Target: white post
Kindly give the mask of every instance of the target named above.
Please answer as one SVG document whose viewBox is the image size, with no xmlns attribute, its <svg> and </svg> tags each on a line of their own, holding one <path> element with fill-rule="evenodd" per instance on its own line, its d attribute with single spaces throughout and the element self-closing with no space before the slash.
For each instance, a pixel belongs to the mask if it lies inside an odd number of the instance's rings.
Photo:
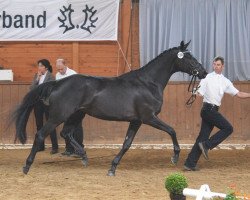
<svg viewBox="0 0 250 200">
<path fill-rule="evenodd" d="M 215 197 L 220 197 L 225 198 L 226 196 L 226 194 L 221 193 L 217 193 L 211 192 L 209 186 L 205 184 L 200 187 L 200 190 L 193 189 L 187 188 L 186 187 L 183 191 L 183 195 L 187 196 L 196 197 L 196 200 L 211 199 Z"/>
</svg>

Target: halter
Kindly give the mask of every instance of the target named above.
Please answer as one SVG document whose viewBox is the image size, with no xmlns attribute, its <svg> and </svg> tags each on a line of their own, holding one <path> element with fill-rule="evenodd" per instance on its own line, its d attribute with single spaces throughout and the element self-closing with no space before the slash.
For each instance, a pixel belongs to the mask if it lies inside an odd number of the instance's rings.
<svg viewBox="0 0 250 200">
<path fill-rule="evenodd" d="M 190 97 L 186 103 L 186 105 L 191 107 L 193 103 L 196 99 L 196 95 L 197 91 L 199 88 L 199 86 L 196 86 L 195 88 L 196 83 L 196 80 L 199 73 L 196 69 L 195 69 L 191 71 L 192 77 L 188 87 L 188 92 L 191 92 L 191 96 Z M 186 53 L 190 51 L 185 51 L 183 52 L 181 51 L 177 53 L 177 57 L 180 59 L 182 59 L 183 58 L 185 53 Z M 192 65 L 191 62 L 190 64 Z M 195 67 L 194 65 L 193 67 Z"/>
</svg>

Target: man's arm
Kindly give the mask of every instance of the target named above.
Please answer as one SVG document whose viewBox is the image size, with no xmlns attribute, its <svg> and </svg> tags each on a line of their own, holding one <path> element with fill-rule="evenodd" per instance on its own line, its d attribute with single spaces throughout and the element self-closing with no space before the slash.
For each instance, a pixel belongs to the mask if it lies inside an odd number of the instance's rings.
<svg viewBox="0 0 250 200">
<path fill-rule="evenodd" d="M 250 98 L 250 93 L 243 92 L 239 91 L 236 95 L 237 97 L 242 98 Z"/>
</svg>

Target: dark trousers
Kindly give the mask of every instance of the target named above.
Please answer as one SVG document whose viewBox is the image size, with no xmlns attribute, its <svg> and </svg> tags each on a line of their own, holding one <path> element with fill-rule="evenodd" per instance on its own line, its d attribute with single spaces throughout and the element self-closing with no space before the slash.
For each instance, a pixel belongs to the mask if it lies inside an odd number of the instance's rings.
<svg viewBox="0 0 250 200">
<path fill-rule="evenodd" d="M 49 117 L 49 113 L 48 106 L 45 105 L 40 101 L 35 105 L 34 110 L 35 117 L 37 130 L 38 132 L 43 126 L 43 120 L 44 114 L 47 121 Z M 58 142 L 56 132 L 56 130 L 54 130 L 50 133 L 50 137 L 52 145 L 52 149 L 58 149 Z M 45 147 L 44 143 L 40 146 L 40 150 L 44 149 Z"/>
<path fill-rule="evenodd" d="M 202 152 L 201 151 L 198 145 L 199 142 L 205 142 L 205 146 L 210 150 L 214 148 L 223 141 L 233 132 L 233 128 L 231 124 L 218 112 L 218 108 L 209 106 L 210 105 L 203 105 L 202 109 L 201 110 L 201 119 L 202 117 L 201 128 L 199 134 L 193 147 L 186 160 L 185 165 L 189 167 L 195 167 L 199 159 Z M 210 137 L 210 135 L 215 125 L 220 130 Z"/>
<path fill-rule="evenodd" d="M 83 142 L 83 135 L 82 120 L 77 126 L 75 131 L 73 133 L 73 137 L 80 146 L 84 147 Z M 67 139 L 65 139 L 65 141 L 66 147 L 65 147 L 67 151 L 72 152 L 74 152 L 74 149 L 72 145 L 71 145 L 69 140 Z"/>
</svg>

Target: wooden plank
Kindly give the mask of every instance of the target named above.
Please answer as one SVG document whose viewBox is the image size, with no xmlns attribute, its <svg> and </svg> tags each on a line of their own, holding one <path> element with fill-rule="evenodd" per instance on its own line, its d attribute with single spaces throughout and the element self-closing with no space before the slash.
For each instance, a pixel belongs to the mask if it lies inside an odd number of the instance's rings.
<svg viewBox="0 0 250 200">
<path fill-rule="evenodd" d="M 72 52 L 72 56 L 73 64 L 72 66 L 73 70 L 76 70 L 74 71 L 79 72 L 79 43 L 77 42 L 73 42 L 72 45 L 73 45 Z"/>
<path fill-rule="evenodd" d="M 11 102 L 11 86 L 9 85 L 5 85 L 3 86 L 2 95 L 2 111 L 1 115 L 2 113 L 3 128 L 2 126 L 3 136 L 3 143 L 8 143 L 9 141 L 9 136 L 8 136 L 10 132 L 8 132 L 10 131 L 5 129 L 7 128 L 6 125 L 8 120 L 10 116 Z"/>
<path fill-rule="evenodd" d="M 14 85 L 10 87 L 10 114 L 12 114 L 16 108 L 19 101 L 19 85 Z M 14 124 L 12 124 L 8 129 L 7 135 L 6 135 L 5 139 L 7 140 L 9 144 L 13 143 L 13 142 L 15 138 L 15 134 L 16 130 Z"/>
<path fill-rule="evenodd" d="M 80 65 L 82 65 L 84 62 L 86 66 L 86 63 L 102 63 L 103 66 L 110 66 L 110 63 L 117 63 L 117 57 L 115 56 L 111 56 L 113 57 L 105 57 L 105 59 L 104 61 L 104 57 L 86 57 L 84 60 L 80 59 L 80 63 L 79 61 Z"/>
<path fill-rule="evenodd" d="M 3 103 L 3 86 L 5 85 L 0 85 L 0 119 L 1 117 L 0 124 L 0 143 L 4 142 L 3 141 L 3 137 L 4 139 L 3 134 L 3 125 L 4 123 L 3 118 L 4 114 Z"/>
<path fill-rule="evenodd" d="M 118 68 L 114 67 L 82 67 L 79 69 L 79 73 L 90 72 L 90 73 L 98 75 L 99 72 L 116 72 L 116 69 Z"/>
<path fill-rule="evenodd" d="M 242 116 L 241 103 L 241 99 L 237 98 L 231 97 L 233 100 L 233 111 L 234 109 L 233 117 L 233 121 L 234 133 L 229 137 L 238 137 L 236 138 L 241 139 L 242 127 Z M 241 85 L 237 84 L 234 85 L 239 89 L 237 90 L 241 90 Z M 236 133 L 238 134 L 235 134 Z"/>
<path fill-rule="evenodd" d="M 169 102 L 168 107 L 169 105 L 168 109 L 170 113 L 170 126 L 175 127 L 177 127 L 177 91 L 176 93 L 177 89 L 177 86 L 175 85 L 171 85 L 169 88 Z"/>
<path fill-rule="evenodd" d="M 242 129 L 241 127 L 241 136 L 243 140 L 245 140 L 249 139 L 250 122 L 250 104 L 249 99 L 241 99 L 241 116 L 240 116 L 242 124 L 241 122 Z M 250 92 L 250 84 L 242 84 L 241 87 L 241 91 L 246 92 Z"/>
<path fill-rule="evenodd" d="M 179 97 L 183 97 L 185 93 L 185 85 L 180 85 L 179 87 L 178 85 L 176 92 L 177 92 L 176 101 L 176 105 L 177 121 L 177 125 L 178 129 L 183 129 L 181 130 L 185 129 L 185 99 Z"/>
<path fill-rule="evenodd" d="M 132 44 L 131 52 L 132 60 L 132 69 L 138 69 L 140 65 L 140 57 L 139 40 L 139 5 L 138 1 L 137 3 L 134 2 L 132 6 L 132 28 L 131 33 L 132 40 L 131 38 Z"/>
<path fill-rule="evenodd" d="M 108 53 L 112 53 L 117 52 L 118 45 L 115 43 L 110 44 L 106 43 L 100 44 L 101 43 L 95 44 L 86 44 L 80 43 L 79 46 L 79 50 L 80 54 L 85 55 L 98 55 L 96 56 L 102 55 Z"/>
<path fill-rule="evenodd" d="M 197 96 L 196 100 L 193 104 L 192 106 L 193 118 L 193 136 L 197 137 L 200 131 L 201 125 L 201 120 L 200 113 L 202 106 L 202 100 L 203 102 L 202 98 L 201 98 Z"/>
</svg>

